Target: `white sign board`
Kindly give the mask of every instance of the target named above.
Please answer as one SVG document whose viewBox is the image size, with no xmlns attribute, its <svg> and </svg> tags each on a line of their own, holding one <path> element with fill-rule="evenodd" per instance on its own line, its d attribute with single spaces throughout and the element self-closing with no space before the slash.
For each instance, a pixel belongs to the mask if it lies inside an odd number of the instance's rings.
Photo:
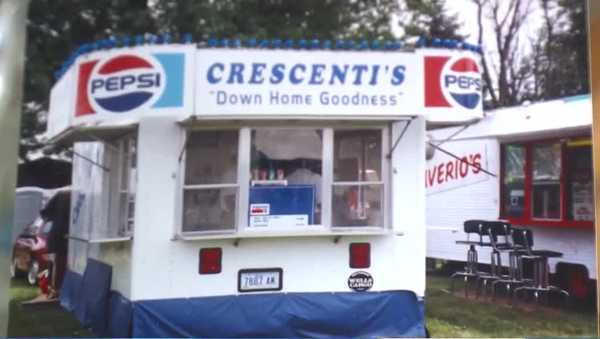
<svg viewBox="0 0 600 339">
<path fill-rule="evenodd" d="M 457 157 L 454 157 L 439 150 L 435 150 L 433 158 L 427 161 L 425 177 L 425 183 L 427 195 L 471 185 L 489 179 L 490 175 L 481 170 L 489 170 L 488 163 L 488 141 L 478 140 L 467 140 L 469 141 L 451 142 L 443 143 L 440 147 Z"/>
<path fill-rule="evenodd" d="M 417 78 L 421 75 L 420 64 L 414 53 L 328 51 L 256 50 L 234 50 L 208 49 L 198 51 L 196 61 L 196 114 L 200 116 L 207 115 L 289 115 L 316 116 L 329 115 L 333 116 L 364 115 L 415 115 L 421 93 Z"/>
</svg>

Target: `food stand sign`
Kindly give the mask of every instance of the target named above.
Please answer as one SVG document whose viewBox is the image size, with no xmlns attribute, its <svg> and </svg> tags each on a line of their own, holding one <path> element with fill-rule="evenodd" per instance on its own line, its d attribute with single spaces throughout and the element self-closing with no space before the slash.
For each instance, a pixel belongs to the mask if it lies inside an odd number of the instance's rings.
<svg viewBox="0 0 600 339">
<path fill-rule="evenodd" d="M 199 50 L 197 56 L 196 99 L 196 115 L 250 115 L 254 114 L 297 115 L 318 117 L 322 115 L 345 116 L 355 114 L 394 115 L 416 115 L 418 73 L 419 63 L 412 53 L 311 51 L 291 51 L 287 50 L 267 51 L 245 50 Z"/>
</svg>

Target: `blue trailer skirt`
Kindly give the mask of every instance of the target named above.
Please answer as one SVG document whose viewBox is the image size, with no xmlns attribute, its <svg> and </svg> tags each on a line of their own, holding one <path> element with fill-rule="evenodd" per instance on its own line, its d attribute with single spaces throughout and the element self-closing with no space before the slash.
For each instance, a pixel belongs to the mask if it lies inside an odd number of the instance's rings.
<svg viewBox="0 0 600 339">
<path fill-rule="evenodd" d="M 175 337 L 236 338 L 310 338 L 319 337 L 342 338 L 405 337 L 425 337 L 425 330 L 422 303 L 412 291 L 386 291 L 361 293 L 351 292 L 327 293 L 278 293 L 177 299 L 143 300 L 133 302 L 133 337 Z"/>
</svg>

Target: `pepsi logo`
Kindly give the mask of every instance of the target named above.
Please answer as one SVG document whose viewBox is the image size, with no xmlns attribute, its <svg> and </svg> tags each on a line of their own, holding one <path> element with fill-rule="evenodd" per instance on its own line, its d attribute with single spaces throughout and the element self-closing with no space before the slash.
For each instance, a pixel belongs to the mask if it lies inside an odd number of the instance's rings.
<svg viewBox="0 0 600 339">
<path fill-rule="evenodd" d="M 474 109 L 479 105 L 481 98 L 481 78 L 478 64 L 472 59 L 464 56 L 448 60 L 445 64 L 441 71 L 440 79 L 442 94 L 449 103 L 453 102 L 467 109 Z"/>
<path fill-rule="evenodd" d="M 165 89 L 166 78 L 163 68 L 154 58 L 136 55 L 118 55 L 96 64 L 90 75 L 87 85 L 87 92 L 89 103 L 95 111 L 106 111 L 114 113 L 123 113 L 136 109 L 150 106 L 158 99 Z"/>
</svg>

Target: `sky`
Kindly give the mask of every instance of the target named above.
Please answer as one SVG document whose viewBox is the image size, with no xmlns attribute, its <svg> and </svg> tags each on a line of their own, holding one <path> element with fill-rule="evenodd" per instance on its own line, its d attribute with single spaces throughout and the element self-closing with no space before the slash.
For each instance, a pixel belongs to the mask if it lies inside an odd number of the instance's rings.
<svg viewBox="0 0 600 339">
<path fill-rule="evenodd" d="M 446 7 L 450 14 L 458 14 L 459 20 L 463 25 L 460 33 L 471 35 L 467 38 L 467 42 L 473 43 L 477 43 L 478 36 L 477 15 L 477 6 L 470 0 L 446 0 Z M 522 29 L 520 43 L 525 49 L 528 44 L 528 37 L 533 37 L 542 24 L 542 14 L 537 5 L 537 1 L 531 0 L 532 11 Z M 486 19 L 487 24 L 484 28 L 484 47 L 489 48 L 495 44 L 492 32 L 491 19 Z M 503 1 L 507 4 L 510 1 Z"/>
</svg>

